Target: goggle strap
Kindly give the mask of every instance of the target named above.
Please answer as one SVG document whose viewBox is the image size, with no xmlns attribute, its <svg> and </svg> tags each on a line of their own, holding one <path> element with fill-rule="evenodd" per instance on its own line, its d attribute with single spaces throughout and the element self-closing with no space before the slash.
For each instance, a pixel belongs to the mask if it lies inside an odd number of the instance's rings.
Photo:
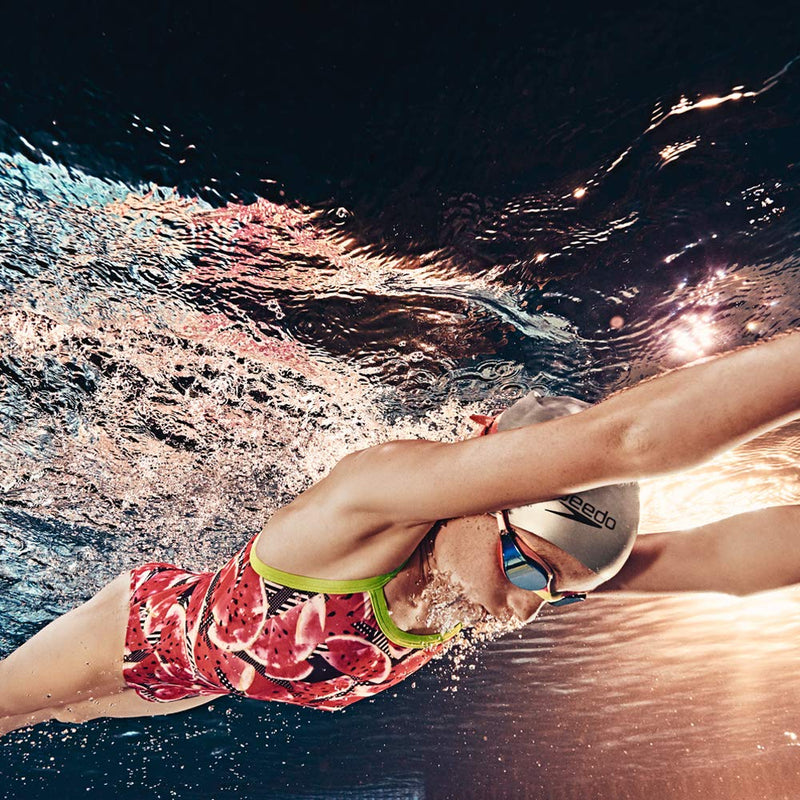
<svg viewBox="0 0 800 800">
<path fill-rule="evenodd" d="M 497 416 L 490 416 L 475 414 L 469 417 L 470 421 L 474 422 L 479 429 L 477 436 L 484 436 L 496 432 L 496 424 Z"/>
</svg>

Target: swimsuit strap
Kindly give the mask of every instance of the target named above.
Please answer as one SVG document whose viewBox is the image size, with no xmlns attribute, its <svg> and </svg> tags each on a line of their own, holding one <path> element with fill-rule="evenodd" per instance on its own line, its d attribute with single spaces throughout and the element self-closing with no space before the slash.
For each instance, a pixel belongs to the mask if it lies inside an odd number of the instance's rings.
<svg viewBox="0 0 800 800">
<path fill-rule="evenodd" d="M 458 623 L 452 628 L 441 633 L 421 634 L 416 634 L 405 631 L 398 627 L 392 618 L 388 607 L 384 592 L 380 589 L 369 592 L 376 619 L 380 628 L 390 641 L 405 647 L 412 647 L 416 648 L 427 647 L 442 643 L 452 638 L 462 630 L 462 623 Z"/>
<path fill-rule="evenodd" d="M 268 565 L 259 559 L 254 545 L 250 552 L 250 564 L 257 573 L 266 579 L 297 590 L 333 594 L 346 594 L 362 592 L 368 593 L 381 588 L 391 581 L 404 567 L 407 561 L 391 572 L 370 578 L 346 580 L 326 579 L 309 577 L 288 573 Z"/>
<path fill-rule="evenodd" d="M 259 559 L 253 546 L 250 552 L 250 564 L 257 573 L 267 580 L 300 591 L 328 594 L 345 594 L 368 593 L 379 628 L 391 642 L 404 647 L 423 648 L 442 643 L 456 635 L 462 628 L 460 623 L 446 632 L 430 634 L 414 634 L 400 629 L 391 618 L 383 589 L 404 567 L 407 561 L 391 572 L 370 578 L 349 580 L 341 580 L 314 578 L 288 573 L 268 565 Z"/>
</svg>

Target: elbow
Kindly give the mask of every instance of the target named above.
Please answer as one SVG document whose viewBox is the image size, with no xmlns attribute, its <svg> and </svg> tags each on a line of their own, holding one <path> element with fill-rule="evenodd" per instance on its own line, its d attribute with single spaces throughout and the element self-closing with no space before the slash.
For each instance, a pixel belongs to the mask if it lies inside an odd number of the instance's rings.
<svg viewBox="0 0 800 800">
<path fill-rule="evenodd" d="M 684 440 L 675 432 L 668 429 L 657 421 L 647 421 L 635 418 L 618 424 L 615 434 L 619 459 L 625 479 L 635 481 L 668 474 L 693 467 L 704 461 L 707 454 L 699 452 L 695 444 Z"/>
<path fill-rule="evenodd" d="M 613 460 L 617 465 L 616 471 L 619 475 L 619 481 L 635 481 L 652 474 L 654 467 L 654 455 L 657 451 L 655 437 L 646 425 L 636 419 L 625 418 L 610 421 L 607 434 L 609 442 L 609 448 L 613 454 Z"/>
<path fill-rule="evenodd" d="M 647 473 L 649 466 L 649 456 L 653 451 L 653 447 L 648 430 L 640 421 L 633 421 L 627 420 L 619 425 L 615 435 L 619 456 L 622 462 L 631 472 L 631 477 L 637 479 L 643 477 Z"/>
</svg>

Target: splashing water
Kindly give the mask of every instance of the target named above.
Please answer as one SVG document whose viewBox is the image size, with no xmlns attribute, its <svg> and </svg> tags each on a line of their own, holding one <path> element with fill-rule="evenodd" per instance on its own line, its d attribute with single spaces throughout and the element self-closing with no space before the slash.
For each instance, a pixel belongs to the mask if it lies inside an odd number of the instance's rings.
<svg viewBox="0 0 800 800">
<path fill-rule="evenodd" d="M 391 438 L 453 439 L 464 435 L 464 416 L 503 407 L 531 388 L 595 399 L 653 373 L 797 325 L 797 182 L 788 169 L 738 182 L 720 171 L 714 147 L 729 152 L 724 123 L 739 113 L 750 126 L 785 100 L 798 75 L 790 68 L 757 88 L 658 106 L 636 141 L 605 155 L 581 181 L 570 175 L 539 191 L 491 202 L 464 195 L 451 201 L 443 220 L 450 246 L 411 256 L 385 252 L 320 210 L 259 201 L 218 207 L 163 187 L 106 180 L 30 152 L 0 154 L 0 545 L 0 651 L 6 653 L 47 620 L 93 593 L 118 572 L 146 560 L 166 559 L 195 570 L 217 566 L 258 529 L 266 517 L 328 471 L 343 454 Z M 740 752 L 763 732 L 772 749 L 795 744 L 789 719 L 800 707 L 764 674 L 793 674 L 799 598 L 793 589 L 756 601 L 724 597 L 597 599 L 576 615 L 547 611 L 539 625 L 501 638 L 509 623 L 489 620 L 440 577 L 429 589 L 432 627 L 448 628 L 466 616 L 476 622 L 485 660 L 480 711 L 498 736 L 478 754 L 513 745 L 529 764 L 535 758 L 620 775 L 631 751 L 644 771 L 679 755 L 697 769 L 721 751 Z M 793 425 L 685 474 L 644 484 L 642 529 L 684 528 L 760 506 L 800 502 L 800 431 Z M 680 193 L 669 207 L 656 201 L 665 176 L 689 162 L 718 190 L 712 201 Z M 454 653 L 436 677 L 449 688 L 475 665 L 470 645 Z M 531 708 L 540 725 L 530 740 L 512 742 L 514 726 L 529 733 Z M 624 172 L 647 176 L 648 206 L 636 181 L 613 182 Z M 582 740 L 596 742 L 597 757 L 577 752 Z"/>
</svg>

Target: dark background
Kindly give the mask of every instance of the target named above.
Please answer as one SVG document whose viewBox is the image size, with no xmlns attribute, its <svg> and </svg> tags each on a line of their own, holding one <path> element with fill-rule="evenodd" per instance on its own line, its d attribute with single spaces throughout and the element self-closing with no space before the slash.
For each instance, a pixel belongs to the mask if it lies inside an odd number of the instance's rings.
<svg viewBox="0 0 800 800">
<path fill-rule="evenodd" d="M 58 139 L 58 158 L 105 175 L 174 185 L 220 203 L 220 197 L 286 197 L 310 204 L 334 202 L 358 213 L 373 235 L 409 249 L 462 241 L 469 213 L 450 220 L 442 213 L 452 198 L 470 194 L 478 207 L 583 171 L 607 151 L 610 142 L 631 142 L 647 123 L 655 96 L 671 103 L 682 92 L 727 93 L 732 74 L 758 83 L 796 54 L 800 18 L 792 4 L 678 3 L 661 4 L 445 3 L 428 6 L 400 3 L 272 3 L 19 4 L 5 14 L 0 39 L 0 118 L 49 153 Z M 129 125 L 134 114 L 143 119 L 139 129 Z"/>
</svg>

